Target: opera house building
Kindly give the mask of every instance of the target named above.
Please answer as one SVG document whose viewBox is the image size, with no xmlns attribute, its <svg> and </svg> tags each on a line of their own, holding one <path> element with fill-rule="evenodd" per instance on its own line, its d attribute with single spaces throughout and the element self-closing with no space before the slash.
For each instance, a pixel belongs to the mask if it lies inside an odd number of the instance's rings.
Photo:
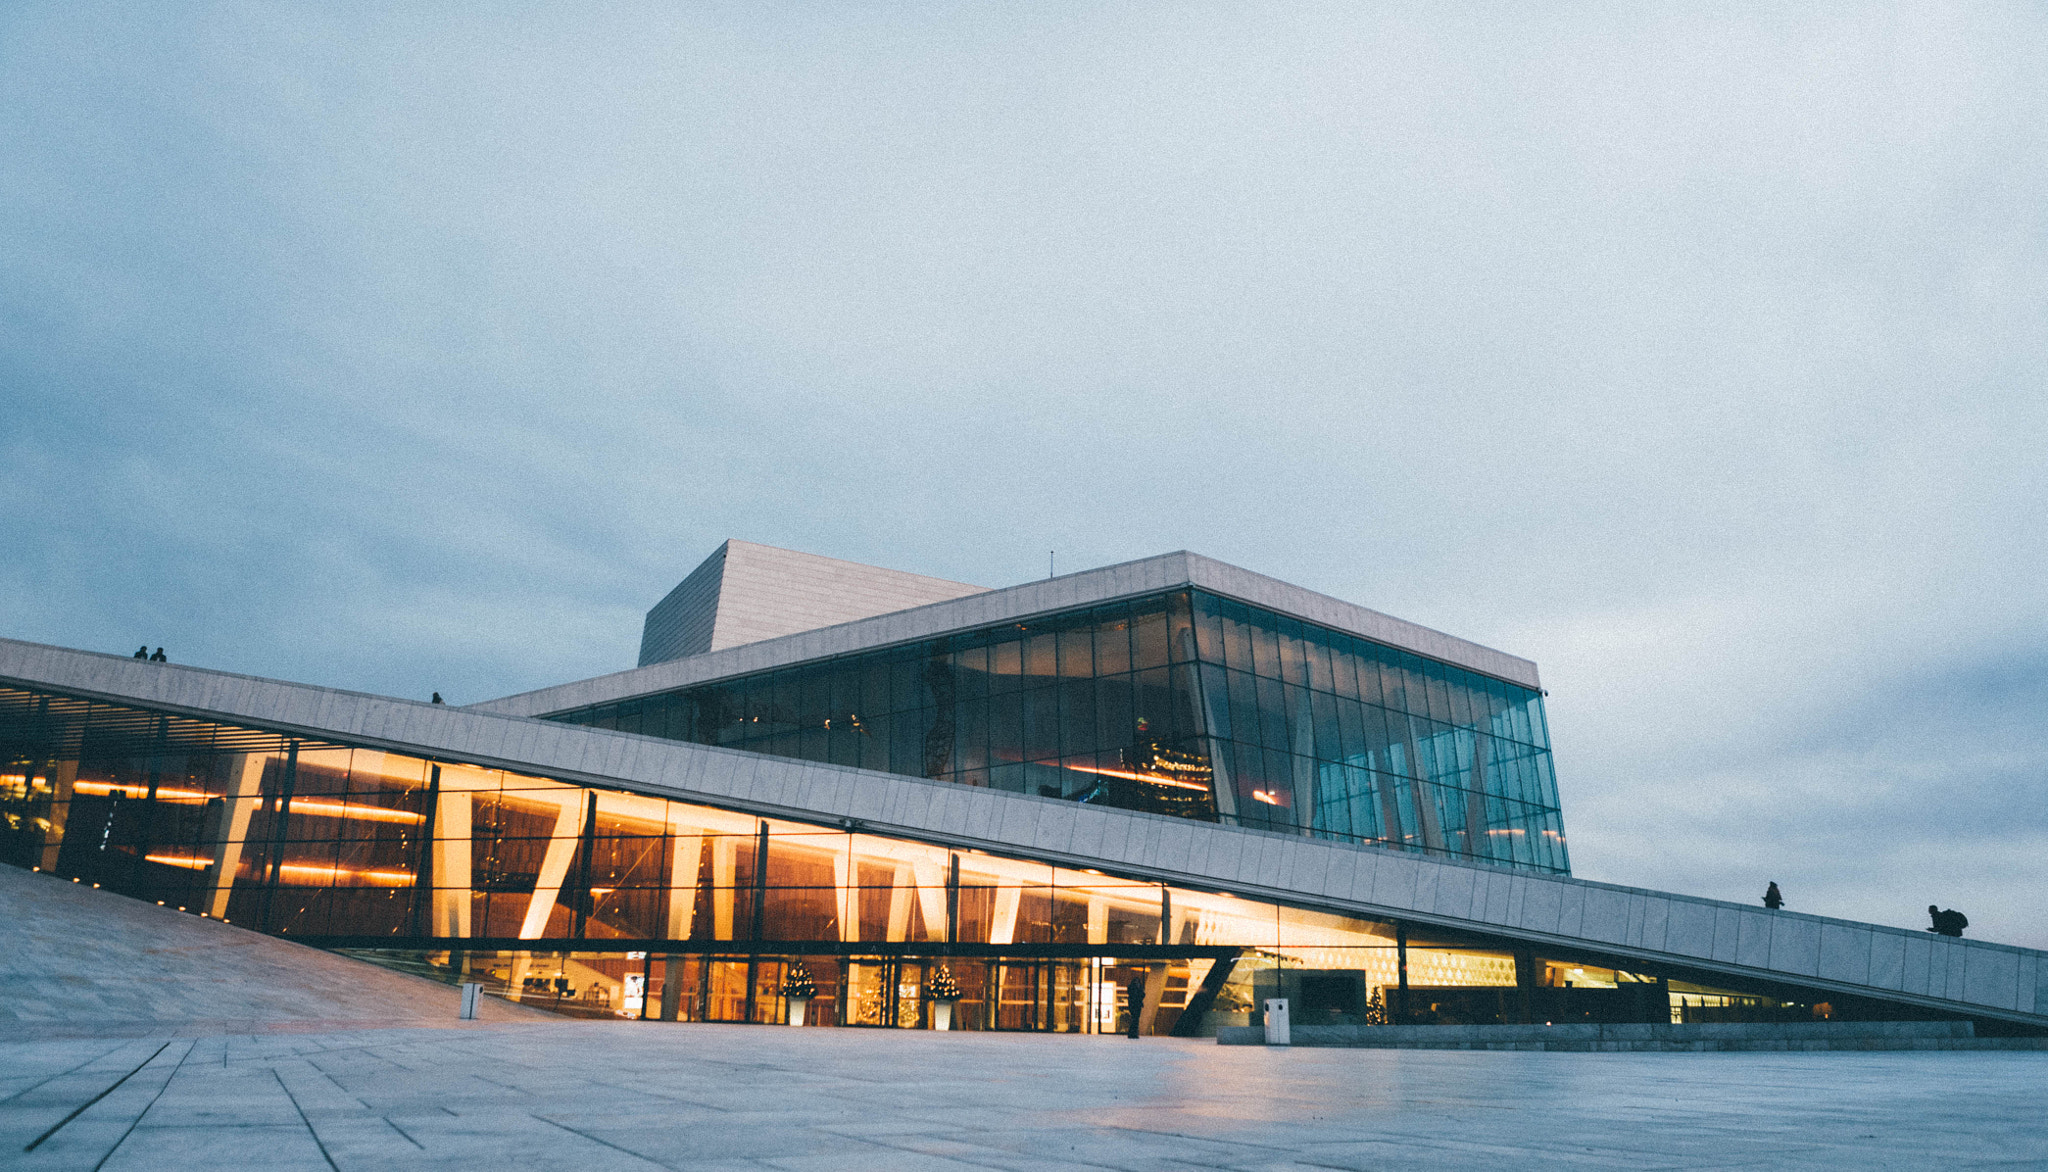
<svg viewBox="0 0 2048 1172">
<path fill-rule="evenodd" d="M 615 1018 L 882 1027 L 1206 1035 L 1255 1021 L 1264 997 L 1289 996 L 1296 1024 L 1972 1020 L 1980 1031 L 2048 1026 L 2048 964 L 2036 950 L 1574 879 L 1536 664 L 1200 556 L 1178 553 L 992 590 L 731 540 L 650 610 L 634 669 L 460 708 L 7 640 L 0 647 L 0 861 L 570 1014 Z"/>
</svg>

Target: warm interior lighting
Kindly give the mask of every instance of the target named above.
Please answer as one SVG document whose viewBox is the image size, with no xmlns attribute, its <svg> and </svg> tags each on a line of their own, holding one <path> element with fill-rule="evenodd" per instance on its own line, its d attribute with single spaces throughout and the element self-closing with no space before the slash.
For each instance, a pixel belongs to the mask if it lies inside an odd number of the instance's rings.
<svg viewBox="0 0 2048 1172">
<path fill-rule="evenodd" d="M 278 869 L 281 874 L 295 882 L 308 884 L 323 882 L 335 883 L 345 878 L 360 883 L 376 886 L 405 886 L 414 883 L 415 877 L 410 871 L 392 870 L 354 869 L 330 865 L 296 864 L 281 864 Z"/>
<path fill-rule="evenodd" d="M 1145 783 L 1207 792 L 1210 787 L 1206 784 L 1124 770 L 1069 764 L 1061 767 L 1069 770 L 1140 781 Z"/>
<path fill-rule="evenodd" d="M 1261 790 L 1254 790 L 1252 795 L 1255 800 L 1264 803 L 1277 806 L 1282 804 L 1280 800 L 1269 791 Z"/>
<path fill-rule="evenodd" d="M 124 798 L 146 798 L 150 792 L 148 786 L 131 784 L 81 780 L 74 783 L 74 792 L 102 796 L 118 795 Z M 160 786 L 157 790 L 157 800 L 182 803 L 204 802 L 218 796 L 207 791 L 182 789 Z"/>
<path fill-rule="evenodd" d="M 1526 833 L 1523 829 L 1515 828 L 1517 829 L 1492 829 L 1485 832 L 1489 835 L 1518 835 Z"/>
<path fill-rule="evenodd" d="M 290 804 L 290 812 L 332 817 L 406 824 L 418 824 L 424 821 L 424 815 L 372 805 L 345 804 L 341 802 L 294 798 Z"/>
<path fill-rule="evenodd" d="M 151 854 L 144 857 L 148 861 L 195 870 L 207 869 L 213 862 L 211 858 L 172 855 Z"/>
</svg>

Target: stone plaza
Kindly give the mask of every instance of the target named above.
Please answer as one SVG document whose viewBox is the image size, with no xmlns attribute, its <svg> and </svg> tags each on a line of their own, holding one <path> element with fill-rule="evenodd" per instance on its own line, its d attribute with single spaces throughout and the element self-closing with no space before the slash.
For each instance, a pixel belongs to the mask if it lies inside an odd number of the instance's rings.
<svg viewBox="0 0 2048 1172">
<path fill-rule="evenodd" d="M 2018 1167 L 2048 1165 L 2048 1053 L 1592 1054 L 1236 1048 L 1183 1039 L 841 1030 L 581 1023 L 36 1040 L 0 1044 L 0 1166 L 28 1169 L 395 1169 L 433 1167 L 621 1169 L 1182 1169 Z"/>
</svg>

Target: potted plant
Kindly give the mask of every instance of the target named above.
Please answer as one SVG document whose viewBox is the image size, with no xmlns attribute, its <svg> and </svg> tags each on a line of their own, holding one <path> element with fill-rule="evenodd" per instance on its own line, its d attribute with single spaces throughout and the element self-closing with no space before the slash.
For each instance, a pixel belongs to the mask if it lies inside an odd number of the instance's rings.
<svg viewBox="0 0 2048 1172">
<path fill-rule="evenodd" d="M 950 1030 L 954 1006 L 960 995 L 959 989 L 947 966 L 941 965 L 926 987 L 926 994 L 932 1005 L 933 1029 L 942 1031 Z"/>
<path fill-rule="evenodd" d="M 792 1026 L 805 1025 L 808 1003 L 816 994 L 815 985 L 806 965 L 799 959 L 787 971 L 779 991 L 788 1003 L 788 1024 Z"/>
</svg>

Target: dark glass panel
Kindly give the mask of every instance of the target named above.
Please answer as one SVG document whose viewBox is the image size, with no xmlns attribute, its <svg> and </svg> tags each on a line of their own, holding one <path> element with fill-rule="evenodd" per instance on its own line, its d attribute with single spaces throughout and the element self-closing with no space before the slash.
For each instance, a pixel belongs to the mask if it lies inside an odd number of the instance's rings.
<svg viewBox="0 0 2048 1172">
<path fill-rule="evenodd" d="M 1253 670 L 1259 676 L 1277 679 L 1280 675 L 1278 633 L 1271 624 L 1271 618 L 1255 611 L 1248 625 L 1250 635 Z"/>
<path fill-rule="evenodd" d="M 1282 617 L 1277 625 L 1277 640 L 1280 664 L 1279 670 L 1280 678 L 1290 685 L 1305 686 L 1308 682 L 1308 674 L 1302 624 L 1294 619 Z"/>
<path fill-rule="evenodd" d="M 1168 620 L 1167 640 L 1170 661 L 1175 663 L 1192 662 L 1196 659 L 1196 649 L 1193 618 L 1190 596 L 1185 592 L 1177 592 L 1167 597 Z"/>
<path fill-rule="evenodd" d="M 1119 604 L 1114 606 L 1097 609 L 1094 613 L 1097 624 L 1095 642 L 1096 670 L 1098 675 L 1106 676 L 1122 674 L 1130 670 L 1131 658 L 1129 610 L 1127 606 Z"/>
<path fill-rule="evenodd" d="M 1015 639 L 1009 639 L 992 645 L 989 649 L 991 666 L 991 693 L 1013 692 L 1021 687 L 1023 678 L 1022 641 Z"/>
<path fill-rule="evenodd" d="M 1327 761 L 1338 761 L 1344 757 L 1340 736 L 1337 709 L 1340 703 L 1332 696 L 1323 692 L 1311 692 L 1310 697 L 1310 710 L 1313 726 L 1313 741 L 1315 757 Z"/>
<path fill-rule="evenodd" d="M 1156 602 L 1134 603 L 1132 620 L 1133 632 L 1133 667 L 1138 670 L 1165 666 L 1169 660 L 1169 634 L 1165 607 Z"/>
<path fill-rule="evenodd" d="M 924 687 L 922 679 L 923 647 L 919 646 L 902 651 L 903 658 L 894 661 L 891 666 L 891 679 L 892 709 L 897 712 L 914 711 L 924 706 Z"/>
<path fill-rule="evenodd" d="M 1068 753 L 1091 753 L 1102 746 L 1096 723 L 1097 714 L 1096 685 L 1091 678 L 1065 681 L 1058 689 L 1060 709 L 1059 720 L 1061 731 L 1060 742 L 1062 751 Z"/>
<path fill-rule="evenodd" d="M 1198 653 L 1199 657 L 1206 662 L 1217 664 L 1227 664 L 1220 600 L 1206 593 L 1196 592 L 1193 601 Z"/>
<path fill-rule="evenodd" d="M 1252 651 L 1252 638 L 1248 608 L 1232 600 L 1222 600 L 1219 606 L 1219 614 L 1222 624 L 1227 666 L 1233 670 L 1248 672 L 1254 670 L 1254 657 Z"/>
<path fill-rule="evenodd" d="M 1058 674 L 1065 679 L 1091 678 L 1095 674 L 1094 653 L 1094 631 L 1090 626 L 1078 624 L 1058 632 Z"/>
<path fill-rule="evenodd" d="M 1332 674 L 1332 659 L 1335 651 L 1325 643 L 1319 631 L 1311 631 L 1310 636 L 1304 640 L 1303 649 L 1307 660 L 1308 682 L 1310 687 L 1319 691 L 1333 693 L 1337 691 Z"/>
<path fill-rule="evenodd" d="M 1289 747 L 1288 708 L 1285 685 L 1271 677 L 1260 677 L 1255 680 L 1255 689 L 1260 741 L 1267 748 L 1284 751 Z"/>
<path fill-rule="evenodd" d="M 1049 630 L 1035 630 L 1024 639 L 1022 647 L 1023 668 L 1027 685 L 1036 686 L 1048 683 L 1058 674 L 1057 657 L 1057 634 Z"/>
</svg>

